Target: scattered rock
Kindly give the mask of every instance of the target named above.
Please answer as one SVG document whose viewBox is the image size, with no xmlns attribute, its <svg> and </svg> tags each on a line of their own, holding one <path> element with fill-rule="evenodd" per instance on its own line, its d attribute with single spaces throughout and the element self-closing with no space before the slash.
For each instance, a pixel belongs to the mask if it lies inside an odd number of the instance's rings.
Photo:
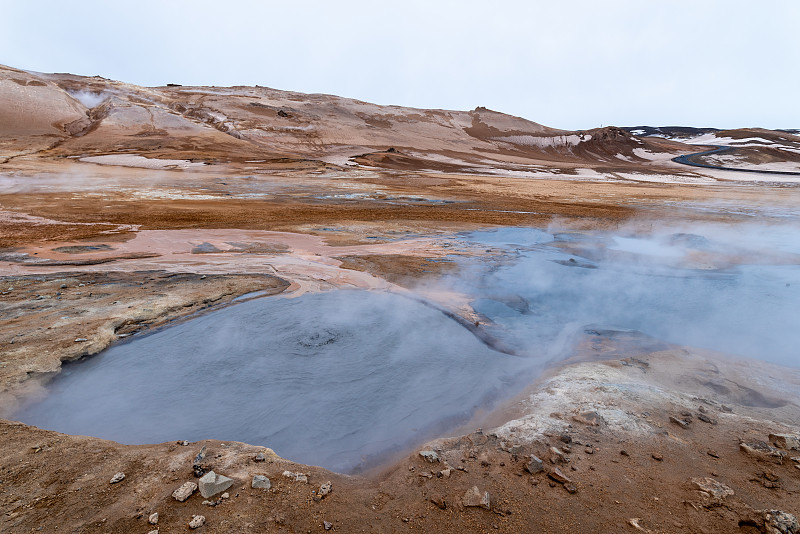
<svg viewBox="0 0 800 534">
<path fill-rule="evenodd" d="M 623 456 L 630 457 L 630 454 L 624 449 L 620 451 L 620 455 Z"/>
<path fill-rule="evenodd" d="M 79 343 L 83 342 L 87 342 L 89 340 L 86 338 L 76 338 L 74 341 L 74 342 Z"/>
<path fill-rule="evenodd" d="M 707 453 L 710 456 L 714 458 L 718 458 L 720 457 L 718 453 L 714 450 L 708 450 Z"/>
<path fill-rule="evenodd" d="M 198 487 L 196 483 L 190 481 L 185 483 L 173 492 L 172 496 L 180 502 L 184 502 L 196 491 Z"/>
<path fill-rule="evenodd" d="M 326 530 L 327 531 L 332 529 L 333 525 L 331 522 L 325 521 L 323 522 L 324 530 Z"/>
<path fill-rule="evenodd" d="M 110 480 L 110 484 L 115 484 L 120 482 L 125 479 L 125 474 L 122 472 L 117 472 Z"/>
<path fill-rule="evenodd" d="M 592 454 L 594 453 L 594 449 L 591 447 L 586 447 L 584 451 L 587 454 Z"/>
<path fill-rule="evenodd" d="M 207 447 L 205 446 L 204 445 L 195 457 L 193 461 L 193 465 L 199 465 L 201 461 L 205 458 Z"/>
<path fill-rule="evenodd" d="M 227 492 L 226 492 L 221 495 L 221 499 L 226 499 L 230 498 L 230 494 Z"/>
<path fill-rule="evenodd" d="M 159 530 L 157 529 L 153 530 L 152 530 L 147 533 L 149 534 L 159 534 Z"/>
<path fill-rule="evenodd" d="M 789 435 L 785 434 L 769 434 L 769 441 L 776 447 L 787 450 L 800 450 L 800 436 Z"/>
<path fill-rule="evenodd" d="M 255 462 L 265 462 L 266 460 L 266 456 L 262 453 L 261 452 L 257 454 L 254 459 Z"/>
<path fill-rule="evenodd" d="M 663 457 L 662 455 L 657 453 L 653 453 L 651 456 L 654 460 L 659 461 L 663 461 Z"/>
<path fill-rule="evenodd" d="M 751 442 L 740 442 L 740 450 L 745 453 L 758 459 L 764 459 L 776 461 L 782 464 L 786 453 L 772 447 L 768 444 L 762 441 L 755 441 Z"/>
<path fill-rule="evenodd" d="M 252 488 L 261 489 L 265 489 L 267 490 L 271 488 L 271 482 L 267 476 L 261 475 L 255 475 L 252 480 L 251 485 Z"/>
<path fill-rule="evenodd" d="M 287 470 L 282 473 L 285 477 L 292 479 L 296 482 L 302 482 L 307 483 L 308 479 L 307 475 L 299 472 L 295 473 L 296 472 L 291 472 Z"/>
<path fill-rule="evenodd" d="M 205 498 L 208 498 L 229 488 L 233 485 L 233 480 L 226 476 L 217 474 L 213 471 L 210 471 L 199 480 L 199 487 L 201 495 Z"/>
<path fill-rule="evenodd" d="M 566 457 L 562 451 L 555 447 L 550 447 L 549 451 L 550 451 L 551 455 L 550 460 L 552 464 L 559 463 L 565 463 L 568 461 Z"/>
<path fill-rule="evenodd" d="M 201 515 L 194 515 L 188 525 L 190 529 L 195 529 L 199 528 L 203 526 L 205 522 L 205 517 Z"/>
<path fill-rule="evenodd" d="M 435 451 L 429 450 L 422 450 L 424 451 L 419 451 L 419 455 L 428 462 L 432 463 L 436 463 L 440 461 L 439 455 Z"/>
<path fill-rule="evenodd" d="M 718 424 L 717 420 L 713 419 L 706 415 L 702 413 L 701 413 L 697 415 L 698 419 L 709 424 L 715 425 Z"/>
<path fill-rule="evenodd" d="M 154 525 L 158 524 L 159 515 L 156 511 L 155 513 L 151 514 L 148 519 L 149 524 Z"/>
<path fill-rule="evenodd" d="M 548 476 L 553 480 L 562 484 L 569 483 L 573 482 L 557 468 L 555 468 L 548 472 Z"/>
<path fill-rule="evenodd" d="M 491 503 L 489 491 L 481 493 L 477 486 L 474 486 L 466 492 L 462 499 L 462 504 L 466 507 L 481 507 L 487 510 L 491 510 Z"/>
<path fill-rule="evenodd" d="M 650 530 L 646 529 L 640 525 L 641 518 L 633 518 L 629 519 L 628 524 L 635 528 L 637 530 L 649 533 L 650 532 L 652 532 Z"/>
<path fill-rule="evenodd" d="M 767 534 L 800 534 L 800 524 L 794 515 L 778 510 L 763 510 L 764 522 L 764 529 Z"/>
<path fill-rule="evenodd" d="M 544 467 L 543 462 L 541 459 L 534 455 L 530 455 L 530 460 L 525 466 L 525 470 L 531 474 L 535 474 L 544 471 Z"/>
<path fill-rule="evenodd" d="M 318 493 L 318 495 L 324 498 L 325 496 L 329 495 L 332 491 L 332 482 L 328 481 L 328 482 L 322 484 Z"/>
<path fill-rule="evenodd" d="M 570 483 L 566 483 L 565 485 L 564 483 L 564 488 L 571 494 L 573 494 L 577 492 L 577 488 L 574 484 Z"/>
<path fill-rule="evenodd" d="M 692 478 L 691 481 L 694 486 L 699 490 L 716 499 L 722 499 L 728 496 L 734 495 L 734 491 L 728 486 L 710 477 L 705 477 L 701 478 Z"/>
<path fill-rule="evenodd" d="M 673 423 L 677 424 L 683 428 L 688 428 L 690 422 L 686 420 L 677 418 L 673 416 L 670 416 L 669 420 Z"/>
<path fill-rule="evenodd" d="M 446 468 L 441 470 L 437 472 L 437 477 L 440 478 L 449 478 L 451 475 L 452 471 L 453 470 L 449 467 Z"/>
</svg>

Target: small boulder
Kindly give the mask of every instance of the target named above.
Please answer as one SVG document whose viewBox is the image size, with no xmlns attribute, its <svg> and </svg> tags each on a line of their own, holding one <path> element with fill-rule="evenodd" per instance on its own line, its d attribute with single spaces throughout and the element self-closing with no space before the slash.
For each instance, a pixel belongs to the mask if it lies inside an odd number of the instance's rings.
<svg viewBox="0 0 800 534">
<path fill-rule="evenodd" d="M 481 493 L 477 486 L 474 486 L 466 492 L 462 499 L 462 504 L 466 507 L 480 507 L 490 511 L 491 508 L 491 503 L 490 494 L 486 492 Z"/>
<path fill-rule="evenodd" d="M 787 450 L 800 450 L 800 436 L 797 436 L 785 434 L 769 434 L 769 441 L 776 447 Z"/>
<path fill-rule="evenodd" d="M 332 484 L 329 480 L 328 482 L 322 484 L 318 493 L 321 497 L 324 497 L 328 495 L 332 492 Z"/>
<path fill-rule="evenodd" d="M 762 441 L 754 441 L 752 442 L 744 442 L 740 443 L 740 450 L 745 453 L 757 459 L 772 460 L 782 464 L 786 453 L 777 449 Z"/>
<path fill-rule="evenodd" d="M 194 515 L 188 525 L 190 529 L 195 529 L 199 528 L 203 526 L 205 522 L 205 517 L 201 515 Z"/>
<path fill-rule="evenodd" d="M 525 470 L 531 474 L 535 474 L 543 471 L 544 469 L 543 461 L 535 455 L 530 455 L 530 460 L 525 466 Z"/>
<path fill-rule="evenodd" d="M 120 482 L 125 479 L 125 474 L 122 472 L 117 472 L 110 480 L 110 484 L 115 484 Z"/>
<path fill-rule="evenodd" d="M 440 461 L 439 455 L 435 451 L 431 450 L 424 450 L 419 452 L 419 455 L 429 463 L 436 463 Z"/>
<path fill-rule="evenodd" d="M 568 462 L 568 460 L 563 452 L 556 447 L 550 447 L 549 451 L 551 452 L 550 462 L 554 464 L 557 463 L 564 463 Z"/>
<path fill-rule="evenodd" d="M 233 485 L 233 481 L 231 478 L 217 474 L 213 471 L 210 471 L 199 480 L 199 487 L 201 495 L 205 498 L 208 498 L 229 488 Z"/>
<path fill-rule="evenodd" d="M 308 483 L 308 477 L 306 474 L 298 472 L 292 472 L 287 470 L 282 473 L 285 477 L 292 479 L 296 482 L 301 482 Z"/>
<path fill-rule="evenodd" d="M 734 491 L 728 486 L 710 477 L 705 477 L 701 478 L 692 478 L 691 481 L 696 488 L 701 491 L 716 499 L 722 499 L 726 497 L 734 495 Z"/>
<path fill-rule="evenodd" d="M 682 419 L 672 416 L 670 416 L 669 419 L 672 423 L 676 424 L 683 428 L 688 428 L 690 421 Z"/>
<path fill-rule="evenodd" d="M 795 516 L 789 513 L 778 510 L 764 510 L 764 531 L 768 534 L 800 534 L 800 523 Z"/>
<path fill-rule="evenodd" d="M 173 492 L 172 496 L 180 502 L 184 502 L 196 491 L 198 487 L 196 483 L 190 481 L 185 483 Z"/>
<path fill-rule="evenodd" d="M 548 472 L 548 476 L 553 480 L 559 483 L 564 484 L 572 482 L 570 478 L 563 474 L 557 467 Z"/>
<path fill-rule="evenodd" d="M 263 489 L 267 490 L 271 488 L 271 482 L 268 477 L 261 475 L 255 475 L 251 483 L 251 487 L 257 489 Z"/>
</svg>

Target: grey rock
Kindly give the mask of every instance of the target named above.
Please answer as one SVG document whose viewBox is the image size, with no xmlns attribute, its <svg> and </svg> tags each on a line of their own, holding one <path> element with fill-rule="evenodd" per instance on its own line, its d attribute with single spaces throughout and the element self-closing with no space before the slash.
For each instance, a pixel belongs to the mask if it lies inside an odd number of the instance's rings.
<svg viewBox="0 0 800 534">
<path fill-rule="evenodd" d="M 683 428 L 688 428 L 690 422 L 686 420 L 680 419 L 673 416 L 670 416 L 669 420 L 673 423 L 677 424 Z"/>
<path fill-rule="evenodd" d="M 751 442 L 744 442 L 740 443 L 740 450 L 745 453 L 755 458 L 759 459 L 772 460 L 782 464 L 786 453 L 777 449 L 762 441 L 755 441 Z"/>
<path fill-rule="evenodd" d="M 777 447 L 786 450 L 800 450 L 800 436 L 784 434 L 769 434 L 769 441 Z"/>
<path fill-rule="evenodd" d="M 73 341 L 77 343 L 87 342 L 89 340 L 86 338 L 77 338 Z"/>
<path fill-rule="evenodd" d="M 332 529 L 333 525 L 331 522 L 325 521 L 324 520 L 323 525 L 325 530 L 327 531 Z"/>
<path fill-rule="evenodd" d="M 697 418 L 701 421 L 714 425 L 718 424 L 718 420 L 714 419 L 703 413 L 701 413 L 697 415 Z"/>
<path fill-rule="evenodd" d="M 149 516 L 148 521 L 151 525 L 156 525 L 158 522 L 159 516 L 160 515 L 156 512 Z"/>
<path fill-rule="evenodd" d="M 266 461 L 266 456 L 262 453 L 261 452 L 257 454 L 254 459 L 255 462 L 262 462 Z"/>
<path fill-rule="evenodd" d="M 544 471 L 544 467 L 543 462 L 541 459 L 534 455 L 530 455 L 530 460 L 525 466 L 525 470 L 532 474 L 535 474 Z"/>
<path fill-rule="evenodd" d="M 267 490 L 271 488 L 271 482 L 267 476 L 261 475 L 255 475 L 251 483 L 251 488 L 261 489 L 265 489 Z"/>
<path fill-rule="evenodd" d="M 188 525 L 190 529 L 195 529 L 199 528 L 203 526 L 205 522 L 205 517 L 201 515 L 194 515 Z"/>
<path fill-rule="evenodd" d="M 462 499 L 462 504 L 466 507 L 480 507 L 489 510 L 491 509 L 491 501 L 490 494 L 486 492 L 481 493 L 477 486 L 474 486 L 466 492 Z"/>
<path fill-rule="evenodd" d="M 233 484 L 233 480 L 223 475 L 217 474 L 213 471 L 210 471 L 199 480 L 199 487 L 201 495 L 205 498 L 208 498 L 230 488 Z"/>
<path fill-rule="evenodd" d="M 734 490 L 728 486 L 710 477 L 705 477 L 701 478 L 692 478 L 691 481 L 696 488 L 701 491 L 716 499 L 723 499 L 726 497 L 734 495 Z"/>
<path fill-rule="evenodd" d="M 159 530 L 157 529 L 153 530 L 152 530 L 147 533 L 149 534 L 159 534 Z"/>
<path fill-rule="evenodd" d="M 206 450 L 206 446 L 203 446 L 199 452 L 196 456 L 193 461 L 193 465 L 199 465 L 201 461 L 205 458 Z"/>
<path fill-rule="evenodd" d="M 186 500 L 196 491 L 198 487 L 196 483 L 190 481 L 185 483 L 173 492 L 172 496 L 180 502 L 184 502 Z"/>
<path fill-rule="evenodd" d="M 125 474 L 122 472 L 117 472 L 110 480 L 110 484 L 115 484 L 120 482 L 125 479 Z"/>
<path fill-rule="evenodd" d="M 291 472 L 287 470 L 282 473 L 285 477 L 292 479 L 297 482 L 301 482 L 308 483 L 308 475 L 298 472 Z"/>
<path fill-rule="evenodd" d="M 800 524 L 795 516 L 789 513 L 778 510 L 763 510 L 764 518 L 764 529 L 766 534 L 800 534 Z"/>
<path fill-rule="evenodd" d="M 432 463 L 436 463 L 440 461 L 439 455 L 435 451 L 431 450 L 424 450 L 419 452 L 419 455 L 428 462 Z"/>
</svg>

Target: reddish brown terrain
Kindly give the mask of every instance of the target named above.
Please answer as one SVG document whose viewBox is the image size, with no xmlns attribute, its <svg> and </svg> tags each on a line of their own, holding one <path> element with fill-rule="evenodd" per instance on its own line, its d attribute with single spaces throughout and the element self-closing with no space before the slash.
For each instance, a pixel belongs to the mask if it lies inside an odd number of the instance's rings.
<svg viewBox="0 0 800 534">
<path fill-rule="evenodd" d="M 480 257 L 492 250 L 453 249 L 450 237 L 461 231 L 508 226 L 559 227 L 576 233 L 613 229 L 646 230 L 652 220 L 736 224 L 759 212 L 759 221 L 770 225 L 800 204 L 799 177 L 680 166 L 672 158 L 723 143 L 740 147 L 723 166 L 783 171 L 797 166 L 800 138 L 788 133 L 757 130 L 719 132 L 692 140 L 637 136 L 617 127 L 567 132 L 479 107 L 471 111 L 423 110 L 256 87 L 141 87 L 98 77 L 36 73 L 0 66 L 0 416 L 10 418 L 22 399 L 41 394 L 64 362 L 96 354 L 116 341 L 228 305 L 241 294 L 285 295 L 353 288 L 418 294 L 479 329 L 481 319 L 461 294 L 436 290 L 430 282 L 458 272 L 451 256 Z M 601 334 L 583 336 L 569 359 L 551 367 L 520 394 L 458 429 L 356 477 L 281 459 L 265 446 L 215 440 L 130 446 L 91 437 L 66 435 L 0 419 L 0 532 L 186 532 L 194 515 L 205 517 L 199 532 L 740 532 L 797 533 L 800 503 L 800 374 L 798 370 L 689 347 L 658 345 Z M 234 479 L 225 496 L 174 498 L 172 493 L 186 482 L 198 482 L 193 464 Z M 741 264 L 735 251 L 698 255 L 691 266 Z M 797 254 L 763 254 L 764 262 L 799 265 Z M 251 488 L 254 475 L 269 477 L 271 489 Z"/>
</svg>

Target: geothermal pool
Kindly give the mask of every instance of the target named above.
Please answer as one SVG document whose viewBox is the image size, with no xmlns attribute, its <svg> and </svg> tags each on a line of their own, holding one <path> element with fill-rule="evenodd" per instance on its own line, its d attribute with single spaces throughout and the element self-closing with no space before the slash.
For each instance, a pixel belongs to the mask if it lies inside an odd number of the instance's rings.
<svg viewBox="0 0 800 534">
<path fill-rule="evenodd" d="M 658 343 L 688 345 L 794 366 L 800 365 L 800 231 L 787 225 L 767 232 L 751 228 L 696 228 L 693 233 L 668 228 L 646 234 L 586 234 L 515 228 L 457 235 L 460 244 L 488 251 L 465 261 L 459 275 L 442 281 L 444 288 L 471 296 L 474 309 L 486 318 L 486 332 L 513 350 L 514 356 L 490 349 L 465 327 L 433 307 L 397 294 L 342 290 L 293 298 L 267 297 L 240 303 L 113 347 L 99 355 L 67 366 L 49 385 L 47 396 L 24 406 L 14 417 L 27 423 L 68 433 L 97 436 L 131 444 L 214 438 L 266 445 L 288 459 L 346 472 L 367 468 L 390 455 L 449 431 L 530 383 L 545 365 L 569 356 L 577 340 L 600 329 L 642 332 Z"/>
</svg>

